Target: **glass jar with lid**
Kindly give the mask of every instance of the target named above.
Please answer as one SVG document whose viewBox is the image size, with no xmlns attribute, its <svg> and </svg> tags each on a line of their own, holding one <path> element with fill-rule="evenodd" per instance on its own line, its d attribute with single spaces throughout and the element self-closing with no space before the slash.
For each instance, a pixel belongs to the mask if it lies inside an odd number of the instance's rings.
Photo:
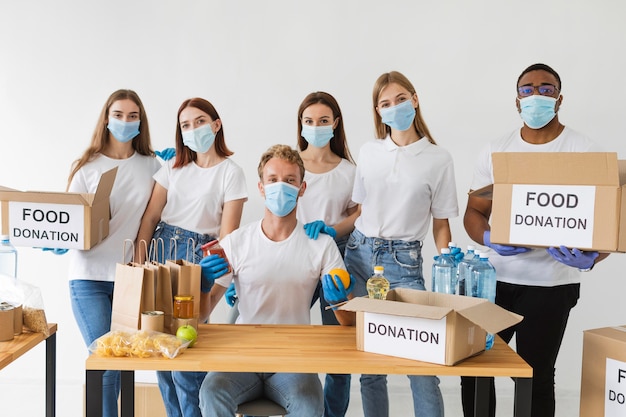
<svg viewBox="0 0 626 417">
<path fill-rule="evenodd" d="M 193 318 L 194 308 L 194 299 L 193 295 L 174 295 L 173 317 L 183 319 L 189 319 Z"/>
</svg>

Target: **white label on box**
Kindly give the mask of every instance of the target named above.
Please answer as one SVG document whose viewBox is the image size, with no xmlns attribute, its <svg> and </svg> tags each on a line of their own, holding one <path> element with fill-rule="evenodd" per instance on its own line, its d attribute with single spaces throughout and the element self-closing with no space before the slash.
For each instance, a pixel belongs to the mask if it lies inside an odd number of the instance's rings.
<svg viewBox="0 0 626 417">
<path fill-rule="evenodd" d="M 364 312 L 364 351 L 383 354 L 433 363 L 445 364 L 446 328 L 446 318 L 438 320 Z"/>
<path fill-rule="evenodd" d="M 626 363 L 609 358 L 607 358 L 606 361 L 605 386 L 605 408 L 604 417 L 626 417 Z"/>
<path fill-rule="evenodd" d="M 593 239 L 595 196 L 596 186 L 558 185 L 513 185 L 512 190 L 511 212 L 509 242 L 513 244 L 520 244 L 544 246 L 552 246 L 565 245 L 571 247 L 592 247 Z"/>
<path fill-rule="evenodd" d="M 11 243 L 18 246 L 82 249 L 84 246 L 84 205 L 55 204 L 45 203 L 19 202 L 9 201 L 9 231 Z"/>
</svg>

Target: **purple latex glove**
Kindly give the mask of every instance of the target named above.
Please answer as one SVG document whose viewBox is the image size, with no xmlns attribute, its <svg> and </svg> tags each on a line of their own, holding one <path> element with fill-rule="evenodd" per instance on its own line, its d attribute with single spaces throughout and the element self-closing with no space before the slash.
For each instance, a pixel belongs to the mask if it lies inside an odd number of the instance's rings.
<svg viewBox="0 0 626 417">
<path fill-rule="evenodd" d="M 584 270 L 589 270 L 595 264 L 595 260 L 599 255 L 599 253 L 595 251 L 582 251 L 576 248 L 570 249 L 562 245 L 558 248 L 554 247 L 547 248 L 546 250 L 555 260 L 568 266 Z"/>
<path fill-rule="evenodd" d="M 491 243 L 490 238 L 490 231 L 488 230 L 483 233 L 483 239 L 484 245 L 489 247 L 495 251 L 502 256 L 510 256 L 519 254 L 527 252 L 531 250 L 530 248 L 524 247 L 513 246 L 503 245 Z"/>
</svg>

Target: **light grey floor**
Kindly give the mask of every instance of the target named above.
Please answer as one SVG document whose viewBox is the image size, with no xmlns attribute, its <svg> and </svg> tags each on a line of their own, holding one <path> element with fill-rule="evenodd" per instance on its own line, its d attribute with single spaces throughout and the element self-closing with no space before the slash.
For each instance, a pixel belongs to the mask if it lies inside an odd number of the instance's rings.
<svg viewBox="0 0 626 417">
<path fill-rule="evenodd" d="M 388 379 L 388 387 L 390 402 L 390 416 L 413 416 L 413 403 L 408 379 L 404 376 L 390 375 Z M 441 389 L 444 400 L 446 417 L 463 417 L 460 395 L 460 379 L 456 377 L 441 377 Z M 513 382 L 507 378 L 496 378 L 497 400 L 496 417 L 513 417 Z M 579 415 L 579 398 L 578 393 L 557 392 L 557 406 L 556 417 L 575 417 Z M 351 396 L 350 405 L 346 417 L 363 417 L 359 388 L 358 375 L 353 375 L 351 387 Z"/>
<path fill-rule="evenodd" d="M 0 415 L 5 416 L 15 415 L 36 417 L 44 415 L 44 385 L 39 381 L 12 384 L 6 383 L 0 383 Z M 82 417 L 83 397 L 83 388 L 82 383 L 59 380 L 57 384 L 57 415 L 65 417 Z M 388 379 L 388 387 L 390 398 L 390 416 L 413 416 L 413 407 L 410 389 L 406 377 L 390 375 Z M 462 417 L 459 380 L 457 377 L 441 377 L 441 387 L 445 405 L 445 417 Z M 511 381 L 505 378 L 496 380 L 498 400 L 497 417 L 513 417 L 513 385 Z M 556 417 L 577 417 L 579 413 L 579 398 L 578 393 L 561 392 L 557 390 L 557 408 Z M 359 388 L 358 375 L 353 375 L 353 381 L 351 387 L 351 401 L 346 417 L 363 417 Z"/>
</svg>

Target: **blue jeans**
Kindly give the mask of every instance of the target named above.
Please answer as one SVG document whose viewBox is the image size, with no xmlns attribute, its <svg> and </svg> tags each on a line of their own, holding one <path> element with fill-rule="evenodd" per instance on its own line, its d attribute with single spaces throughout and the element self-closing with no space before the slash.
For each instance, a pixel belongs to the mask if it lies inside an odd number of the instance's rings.
<svg viewBox="0 0 626 417">
<path fill-rule="evenodd" d="M 207 417 L 212 416 L 220 417 L 225 416 L 233 416 L 239 404 L 261 397 L 265 397 L 284 407 L 290 415 L 301 417 L 321 417 L 323 413 L 323 401 L 322 386 L 317 374 L 287 373 L 241 373 L 211 372 L 206 376 L 200 391 L 200 406 L 203 416 Z"/>
<path fill-rule="evenodd" d="M 157 378 L 159 387 L 168 417 L 201 417 L 199 405 L 199 391 L 207 372 L 157 371 Z M 212 236 L 200 234 L 160 222 L 153 235 L 153 239 L 162 239 L 165 250 L 161 251 L 160 246 L 156 252 L 158 262 L 164 262 L 163 256 L 167 259 L 184 259 L 197 264 L 202 258 L 201 246 L 206 243 L 216 238 Z M 194 247 L 190 247 L 191 239 L 193 239 Z"/>
<path fill-rule="evenodd" d="M 110 331 L 114 282 L 83 280 L 70 280 L 69 285 L 71 305 L 74 316 L 85 343 L 88 347 L 96 339 Z M 118 417 L 118 400 L 121 384 L 119 371 L 105 371 L 103 375 L 103 417 Z"/>
<path fill-rule="evenodd" d="M 324 417 L 344 417 L 349 405 L 350 394 L 351 374 L 327 374 L 325 378 L 324 387 Z M 325 309 L 328 305 L 324 297 L 323 290 L 320 283 L 313 302 L 319 297 L 322 322 L 325 325 L 339 325 L 339 324 L 332 309 Z M 335 240 L 342 257 L 344 256 L 345 249 L 348 238 L 346 236 Z"/>
<path fill-rule="evenodd" d="M 384 275 L 389 280 L 391 289 L 402 287 L 420 290 L 425 290 L 422 268 L 423 260 L 421 252 L 421 242 L 417 241 L 410 242 L 398 240 L 388 240 L 367 237 L 355 229 L 352 233 L 346 246 L 345 259 L 346 268 L 356 281 L 353 293 L 356 296 L 367 296 L 366 282 L 373 273 L 374 265 L 381 265 L 385 268 Z M 413 396 L 415 417 L 443 417 L 444 413 L 443 399 L 439 387 L 439 379 L 435 376 L 408 376 Z M 389 404 L 386 375 L 362 375 L 360 379 L 362 402 L 365 417 L 385 417 L 389 415 Z"/>
</svg>

